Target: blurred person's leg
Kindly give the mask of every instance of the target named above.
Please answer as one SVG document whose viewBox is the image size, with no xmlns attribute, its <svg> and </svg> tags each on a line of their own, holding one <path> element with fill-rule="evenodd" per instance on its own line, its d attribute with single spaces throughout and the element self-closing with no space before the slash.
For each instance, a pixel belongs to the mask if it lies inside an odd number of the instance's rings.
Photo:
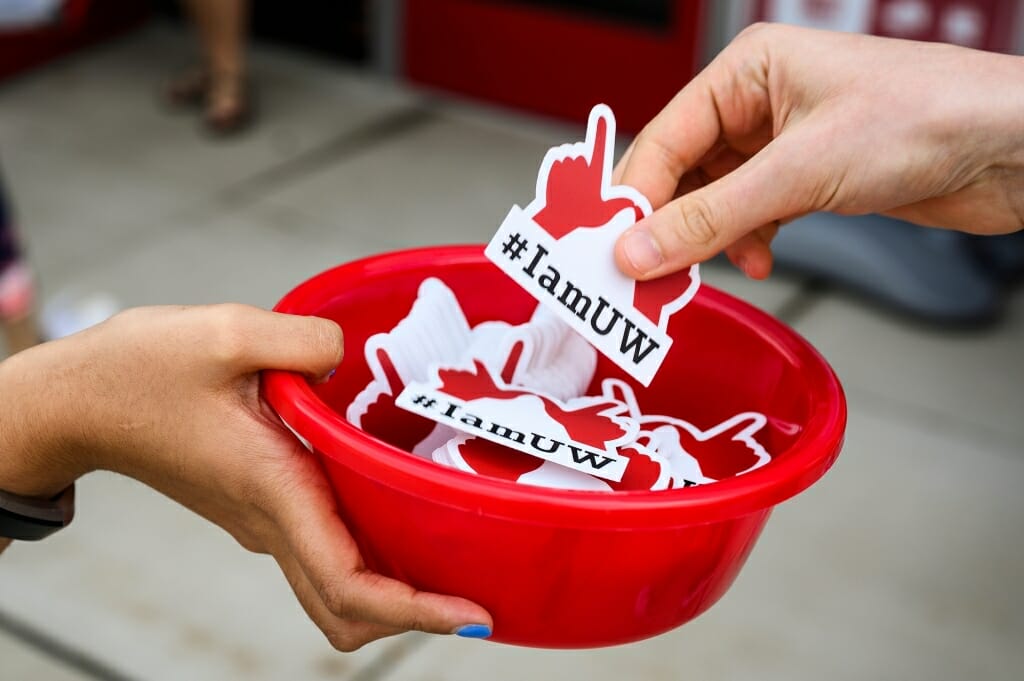
<svg viewBox="0 0 1024 681">
<path fill-rule="evenodd" d="M 6 344 L 7 353 L 11 355 L 41 342 L 41 335 L 34 312 L 34 283 L 31 269 L 23 259 L 11 208 L 7 200 L 2 181 L 0 177 L 0 323 Z"/>
<path fill-rule="evenodd" d="M 205 119 L 208 126 L 216 132 L 226 133 L 235 131 L 245 126 L 251 119 L 251 104 L 248 90 L 245 51 L 249 6 L 248 0 L 185 0 L 185 4 L 197 28 L 205 63 Z"/>
</svg>

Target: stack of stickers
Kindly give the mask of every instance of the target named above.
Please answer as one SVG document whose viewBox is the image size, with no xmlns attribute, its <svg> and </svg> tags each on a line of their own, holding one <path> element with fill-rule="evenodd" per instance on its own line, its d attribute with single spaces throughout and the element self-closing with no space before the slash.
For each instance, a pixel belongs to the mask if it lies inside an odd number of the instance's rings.
<svg viewBox="0 0 1024 681">
<path fill-rule="evenodd" d="M 629 383 L 606 378 L 590 396 L 599 350 L 645 387 L 651 383 L 673 342 L 667 331 L 669 318 L 692 299 L 700 285 L 697 266 L 651 282 L 636 282 L 619 272 L 612 257 L 614 243 L 624 230 L 652 211 L 648 200 L 633 188 L 611 184 L 615 120 L 603 104 L 591 112 L 586 141 L 554 148 L 545 157 L 538 177 L 536 198 L 524 209 L 514 206 L 485 251 L 489 258 L 540 302 L 530 320 L 520 326 L 492 320 L 471 328 L 454 293 L 439 279 L 424 280 L 408 316 L 388 332 L 370 337 L 364 350 L 373 378 L 347 409 L 348 420 L 365 431 L 411 453 L 463 471 L 538 486 L 594 491 L 661 490 L 704 484 L 759 468 L 772 458 L 756 437 L 767 422 L 763 413 L 744 412 L 706 429 L 676 417 L 642 413 Z"/>
</svg>

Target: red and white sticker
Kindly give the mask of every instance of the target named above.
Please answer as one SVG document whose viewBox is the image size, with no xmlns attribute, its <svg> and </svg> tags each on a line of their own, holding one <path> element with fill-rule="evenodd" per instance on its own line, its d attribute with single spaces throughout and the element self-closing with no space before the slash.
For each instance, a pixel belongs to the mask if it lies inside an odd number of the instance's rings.
<svg viewBox="0 0 1024 681">
<path fill-rule="evenodd" d="M 542 393 L 510 385 L 492 374 L 483 361 L 474 358 L 469 366 L 438 367 L 426 383 L 409 383 L 395 402 L 398 406 L 452 428 L 600 478 L 616 481 L 621 480 L 629 460 L 617 452 L 618 447 L 633 444 L 640 429 L 635 420 L 623 417 L 626 405 L 599 397 L 582 397 L 564 401 Z"/>
<path fill-rule="evenodd" d="M 639 219 L 652 213 L 649 201 L 636 188 L 611 184 L 615 131 L 615 119 L 607 105 L 598 105 L 590 113 L 586 141 L 553 148 L 546 153 L 538 174 L 535 197 L 524 209 L 514 205 L 486 249 L 484 254 L 540 302 L 590 342 L 599 351 L 644 385 L 650 385 L 674 340 L 667 334 L 668 320 L 694 297 L 700 285 L 698 266 L 652 281 L 638 282 L 624 275 L 614 263 L 614 245 L 619 236 Z"/>
</svg>

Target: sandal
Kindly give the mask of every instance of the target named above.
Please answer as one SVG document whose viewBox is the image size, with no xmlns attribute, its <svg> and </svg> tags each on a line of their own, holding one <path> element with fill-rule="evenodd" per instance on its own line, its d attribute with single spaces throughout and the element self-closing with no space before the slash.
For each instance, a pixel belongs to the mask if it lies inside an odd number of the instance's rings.
<svg viewBox="0 0 1024 681">
<path fill-rule="evenodd" d="M 207 129 L 216 135 L 225 136 L 241 132 L 253 122 L 253 101 L 246 77 L 238 74 L 213 74 L 206 93 L 204 122 Z"/>
</svg>

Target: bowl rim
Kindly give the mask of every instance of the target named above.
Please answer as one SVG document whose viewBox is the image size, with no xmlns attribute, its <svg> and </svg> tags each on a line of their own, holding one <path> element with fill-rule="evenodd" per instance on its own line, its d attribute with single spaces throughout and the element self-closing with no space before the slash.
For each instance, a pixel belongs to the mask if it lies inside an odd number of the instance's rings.
<svg viewBox="0 0 1024 681">
<path fill-rule="evenodd" d="M 319 398 L 303 375 L 279 370 L 263 371 L 264 398 L 288 426 L 308 441 L 319 455 L 387 486 L 421 497 L 428 493 L 432 502 L 523 521 L 615 529 L 675 526 L 721 521 L 768 509 L 807 488 L 829 469 L 841 449 L 847 416 L 845 397 L 837 376 L 817 350 L 793 330 L 764 311 L 704 283 L 694 301 L 746 327 L 802 368 L 812 392 L 811 414 L 785 457 L 745 474 L 707 485 L 662 491 L 601 492 L 553 489 L 520 484 L 443 467 L 394 447 L 356 428 Z M 422 247 L 380 254 L 342 264 L 311 277 L 288 292 L 273 310 L 293 314 L 311 314 L 334 299 L 340 283 L 361 281 L 403 271 L 450 266 L 489 264 L 481 244 Z"/>
</svg>

